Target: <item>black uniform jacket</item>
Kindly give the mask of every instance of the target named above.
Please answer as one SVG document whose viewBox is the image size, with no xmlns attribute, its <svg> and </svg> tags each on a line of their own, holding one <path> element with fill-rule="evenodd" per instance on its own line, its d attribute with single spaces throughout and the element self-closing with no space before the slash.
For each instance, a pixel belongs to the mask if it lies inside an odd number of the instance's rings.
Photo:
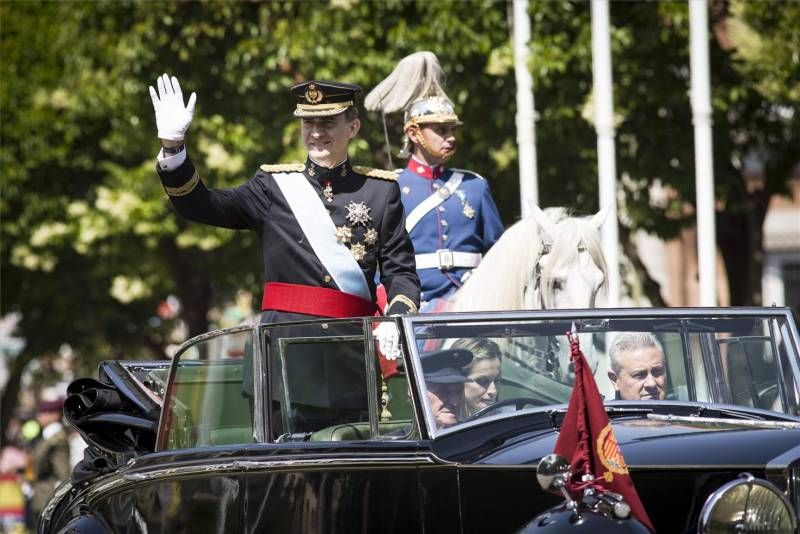
<svg viewBox="0 0 800 534">
<path fill-rule="evenodd" d="M 258 234 L 261 245 L 265 281 L 298 284 L 339 289 L 310 246 L 273 176 L 277 172 L 301 172 L 320 196 L 338 230 L 343 234 L 338 238 L 348 246 L 361 267 L 374 301 L 376 270 L 380 268 L 381 280 L 387 292 L 388 314 L 416 312 L 419 304 L 419 280 L 416 273 L 413 245 L 405 229 L 405 217 L 395 173 L 362 167 L 353 167 L 348 160 L 333 169 L 322 168 L 309 160 L 303 164 L 263 165 L 247 183 L 231 189 L 208 189 L 200 178 L 189 157 L 174 171 L 157 170 L 176 211 L 187 219 L 209 225 L 233 229 L 250 229 Z M 276 313 L 270 321 L 296 318 L 296 314 Z M 361 220 L 354 224 L 354 212 Z M 369 208 L 366 217 L 364 207 Z"/>
</svg>

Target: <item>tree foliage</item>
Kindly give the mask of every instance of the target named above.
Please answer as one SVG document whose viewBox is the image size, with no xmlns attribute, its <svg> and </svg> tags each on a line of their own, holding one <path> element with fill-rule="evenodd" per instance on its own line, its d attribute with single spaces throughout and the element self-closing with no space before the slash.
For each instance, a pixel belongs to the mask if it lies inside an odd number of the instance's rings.
<svg viewBox="0 0 800 534">
<path fill-rule="evenodd" d="M 408 1 L 246 2 L 223 0 L 211 2 L 5 2 L 0 5 L 0 122 L 2 310 L 22 312 L 21 335 L 29 343 L 15 365 L 67 342 L 81 355 L 85 373 L 99 358 L 161 357 L 175 325 L 156 316 L 157 304 L 171 293 L 179 296 L 189 335 L 208 329 L 207 311 L 243 287 L 259 294 L 263 278 L 254 235 L 188 224 L 174 215 L 155 175 L 154 161 L 158 146 L 148 88 L 163 71 L 178 76 L 186 94 L 197 91 L 199 103 L 187 146 L 208 184 L 219 188 L 243 182 L 260 164 L 302 159 L 288 87 L 307 78 L 348 80 L 370 90 L 405 54 L 424 49 L 436 52 L 448 76 L 447 89 L 465 123 L 454 164 L 486 175 L 507 224 L 519 215 L 513 61 L 510 40 L 510 5 L 499 1 Z M 717 192 L 725 211 L 718 225 L 726 258 L 760 249 L 760 224 L 770 196 L 784 192 L 788 169 L 796 163 L 800 4 L 713 1 L 712 48 Z M 632 226 L 669 238 L 694 220 L 682 206 L 694 204 L 691 111 L 689 103 L 688 12 L 685 2 L 630 3 L 612 3 L 615 103 L 618 116 L 618 169 L 627 176 L 626 203 Z M 540 199 L 543 205 L 568 205 L 585 214 L 597 210 L 596 138 L 591 120 L 592 88 L 589 3 L 533 1 L 530 8 L 532 26 L 531 63 L 535 84 Z M 360 164 L 388 166 L 381 117 L 369 113 L 350 155 Z M 764 157 L 767 178 L 761 191 L 748 192 L 741 176 L 741 162 L 753 150 Z M 649 193 L 655 179 L 675 192 L 667 204 L 654 202 Z M 386 122 L 395 153 L 400 145 L 401 117 L 389 116 Z M 734 303 L 756 301 L 757 287 L 748 284 Z M 744 227 L 748 239 L 725 239 L 726 232 Z"/>
</svg>

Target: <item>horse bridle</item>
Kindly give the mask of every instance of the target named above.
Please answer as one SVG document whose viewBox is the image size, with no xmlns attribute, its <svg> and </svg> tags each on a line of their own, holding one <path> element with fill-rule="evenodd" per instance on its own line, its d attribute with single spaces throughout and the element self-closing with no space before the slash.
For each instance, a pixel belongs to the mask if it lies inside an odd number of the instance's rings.
<svg viewBox="0 0 800 534">
<path fill-rule="evenodd" d="M 539 291 L 540 309 L 546 309 L 544 299 L 544 293 L 541 287 L 541 261 L 543 257 L 549 253 L 552 249 L 553 244 L 552 240 L 548 239 L 542 241 L 542 245 L 538 252 L 534 266 L 533 289 Z M 523 289 L 523 295 L 528 289 L 530 284 L 526 284 Z"/>
</svg>

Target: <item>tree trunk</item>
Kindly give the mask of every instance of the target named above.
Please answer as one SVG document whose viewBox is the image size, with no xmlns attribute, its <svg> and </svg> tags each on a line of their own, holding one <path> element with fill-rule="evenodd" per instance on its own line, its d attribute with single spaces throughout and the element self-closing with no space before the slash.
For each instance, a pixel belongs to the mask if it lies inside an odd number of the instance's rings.
<svg viewBox="0 0 800 534">
<path fill-rule="evenodd" d="M 7 445 L 7 440 L 6 431 L 13 416 L 18 403 L 18 398 L 22 374 L 27 365 L 34 359 L 34 352 L 30 350 L 22 350 L 11 362 L 8 379 L 5 387 L 0 394 L 0 430 L 0 449 Z"/>
<path fill-rule="evenodd" d="M 172 239 L 163 239 L 160 243 L 160 248 L 175 282 L 177 290 L 177 296 L 181 304 L 180 315 L 186 323 L 191 337 L 207 332 L 209 325 L 207 316 L 210 306 L 212 291 L 211 284 L 205 272 L 196 266 L 202 264 L 198 260 L 197 255 L 191 252 L 180 249 Z"/>
<path fill-rule="evenodd" d="M 731 170 L 727 182 L 737 184 L 728 202 L 732 206 L 741 206 L 741 209 L 727 209 L 717 212 L 717 241 L 726 269 L 730 291 L 730 305 L 735 306 L 762 306 L 762 290 L 761 283 L 764 259 L 763 244 L 763 224 L 769 204 L 770 195 L 762 190 L 748 192 L 745 187 L 744 180 L 736 170 Z"/>
</svg>

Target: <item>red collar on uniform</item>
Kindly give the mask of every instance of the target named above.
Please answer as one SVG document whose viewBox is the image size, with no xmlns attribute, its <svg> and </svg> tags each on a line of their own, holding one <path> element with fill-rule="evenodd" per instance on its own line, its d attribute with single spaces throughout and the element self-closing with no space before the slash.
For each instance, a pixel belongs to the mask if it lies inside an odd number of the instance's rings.
<svg viewBox="0 0 800 534">
<path fill-rule="evenodd" d="M 412 158 L 410 158 L 406 168 L 412 172 L 422 177 L 433 180 L 439 178 L 444 174 L 444 165 L 429 166 Z"/>
</svg>

